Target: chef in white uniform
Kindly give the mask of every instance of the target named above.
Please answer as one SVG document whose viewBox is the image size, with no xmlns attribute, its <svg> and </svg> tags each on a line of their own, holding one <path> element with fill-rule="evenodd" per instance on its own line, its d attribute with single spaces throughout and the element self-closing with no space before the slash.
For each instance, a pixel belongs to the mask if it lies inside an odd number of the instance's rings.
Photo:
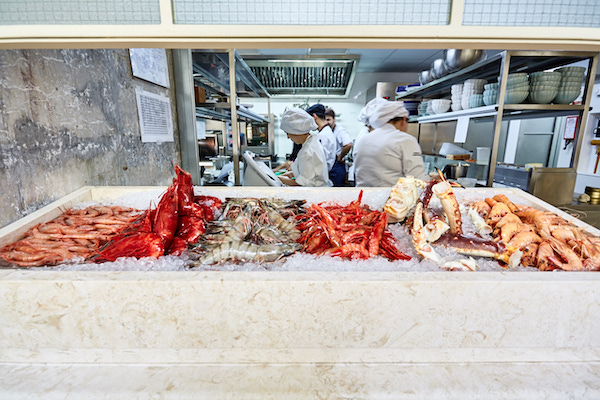
<svg viewBox="0 0 600 400">
<path fill-rule="evenodd" d="M 376 187 L 387 186 L 391 187 L 397 182 L 398 178 L 410 175 L 423 180 L 429 180 L 421 155 L 421 149 L 416 139 L 412 136 L 405 132 L 407 128 L 409 114 L 402 102 L 390 101 L 385 101 L 376 106 L 369 118 L 369 123 L 375 129 L 361 138 L 359 145 L 355 147 L 354 154 L 355 170 L 355 186 L 371 186 Z"/>
<path fill-rule="evenodd" d="M 290 108 L 283 113 L 282 120 L 280 126 L 290 140 L 297 144 L 303 144 L 295 160 L 291 165 L 291 171 L 279 176 L 279 179 L 285 184 L 289 186 L 331 186 L 332 184 L 329 179 L 325 154 L 316 134 L 309 133 L 318 128 L 314 118 L 305 111 L 299 108 Z"/>
<path fill-rule="evenodd" d="M 358 144 L 359 139 L 360 139 L 365 135 L 375 129 L 370 125 L 369 118 L 373 112 L 374 109 L 380 104 L 384 103 L 386 100 L 380 97 L 376 97 L 367 103 L 361 110 L 358 117 L 358 121 L 362 122 L 365 126 L 359 133 L 356 138 L 354 143 L 353 150 L 355 149 Z"/>
<path fill-rule="evenodd" d="M 383 102 L 387 101 L 380 97 L 376 97 L 367 103 L 361 110 L 358 117 L 358 121 L 365 125 L 358 134 L 354 141 L 352 149 L 351 157 L 352 163 L 348 171 L 348 179 L 354 182 L 355 180 L 355 155 L 356 150 L 360 145 L 360 140 L 366 135 L 373 130 L 372 126 L 370 125 L 369 118 L 376 106 Z"/>
<path fill-rule="evenodd" d="M 325 111 L 326 109 L 324 105 L 320 104 L 315 104 L 307 109 L 306 112 L 313 117 L 318 127 L 319 132 L 317 136 L 323 147 L 323 148 L 327 162 L 327 167 L 329 173 L 332 169 L 336 159 L 337 144 L 332 130 L 326 120 Z"/>
</svg>

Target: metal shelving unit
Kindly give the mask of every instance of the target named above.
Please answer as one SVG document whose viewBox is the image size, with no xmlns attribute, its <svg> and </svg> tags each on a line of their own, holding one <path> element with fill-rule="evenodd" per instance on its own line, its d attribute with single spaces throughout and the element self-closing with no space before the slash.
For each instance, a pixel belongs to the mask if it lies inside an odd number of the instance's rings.
<svg viewBox="0 0 600 400">
<path fill-rule="evenodd" d="M 194 85 L 201 87 L 210 95 L 216 97 L 217 101 L 213 103 L 207 102 L 195 105 L 195 117 L 214 119 L 226 122 L 231 121 L 233 142 L 233 160 L 236 186 L 241 184 L 239 167 L 240 155 L 240 134 L 238 124 L 232 122 L 263 123 L 271 123 L 270 119 L 256 113 L 243 106 L 238 104 L 238 97 L 270 98 L 270 94 L 252 72 L 248 66 L 234 49 L 226 52 L 205 50 L 200 51 L 192 50 L 192 66 Z"/>
<path fill-rule="evenodd" d="M 396 100 L 421 100 L 425 98 L 441 98 L 450 96 L 452 85 L 461 83 L 470 78 L 485 79 L 492 82 L 498 79 L 499 84 L 498 104 L 489 106 L 417 118 L 417 123 L 436 123 L 455 120 L 465 116 L 475 118 L 494 118 L 494 134 L 490 154 L 490 160 L 486 185 L 492 187 L 497 159 L 502 119 L 521 119 L 538 117 L 542 115 L 553 116 L 580 115 L 576 133 L 576 144 L 571 161 L 570 169 L 576 170 L 580 152 L 592 94 L 593 84 L 598 62 L 598 53 L 586 52 L 552 51 L 505 51 L 496 55 L 422 86 L 397 96 Z M 506 91 L 507 79 L 501 79 L 510 73 L 523 72 L 528 73 L 556 68 L 577 62 L 588 60 L 587 73 L 583 96 L 583 103 L 579 105 L 529 104 L 504 104 Z"/>
</svg>

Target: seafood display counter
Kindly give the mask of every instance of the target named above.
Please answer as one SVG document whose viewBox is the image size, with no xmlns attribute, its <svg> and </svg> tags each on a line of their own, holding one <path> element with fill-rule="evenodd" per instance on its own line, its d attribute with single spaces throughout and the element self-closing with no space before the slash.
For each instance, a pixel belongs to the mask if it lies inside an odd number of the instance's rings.
<svg viewBox="0 0 600 400">
<path fill-rule="evenodd" d="M 600 393 L 600 275 L 596 272 L 544 272 L 534 269 L 458 271 L 404 269 L 393 263 L 379 262 L 378 266 L 324 258 L 321 266 L 291 269 L 284 264 L 263 270 L 152 269 L 144 259 L 128 270 L 103 270 L 103 264 L 66 270 L 54 268 L 0 269 L 0 372 L 2 376 L 1 399 L 43 398 L 208 398 L 231 399 L 284 398 L 288 399 L 329 398 L 460 399 L 487 398 L 599 399 Z M 165 188 L 120 188 L 86 187 L 0 231 L 0 245 L 15 240 L 30 227 L 58 216 L 60 209 L 87 202 L 109 203 L 125 197 L 154 198 Z M 265 197 L 292 196 L 316 203 L 324 200 L 353 201 L 359 193 L 355 188 L 195 188 L 196 192 L 221 197 Z M 599 231 L 518 189 L 501 190 L 512 198 L 556 213 L 597 236 Z M 364 189 L 364 203 L 381 208 L 390 189 Z M 473 188 L 456 195 L 488 196 L 500 191 L 490 188 Z M 161 265 L 170 263 L 167 255 Z"/>
</svg>

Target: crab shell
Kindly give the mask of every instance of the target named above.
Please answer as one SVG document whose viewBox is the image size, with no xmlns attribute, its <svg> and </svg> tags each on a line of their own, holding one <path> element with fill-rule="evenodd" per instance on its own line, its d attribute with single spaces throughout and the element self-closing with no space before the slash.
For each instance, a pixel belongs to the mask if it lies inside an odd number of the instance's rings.
<svg viewBox="0 0 600 400">
<path fill-rule="evenodd" d="M 414 208 L 419 197 L 417 187 L 425 187 L 427 183 L 412 176 L 408 176 L 399 178 L 396 184 L 392 188 L 391 192 L 383 208 L 390 218 L 390 222 L 400 222 L 404 220 L 409 212 Z"/>
</svg>

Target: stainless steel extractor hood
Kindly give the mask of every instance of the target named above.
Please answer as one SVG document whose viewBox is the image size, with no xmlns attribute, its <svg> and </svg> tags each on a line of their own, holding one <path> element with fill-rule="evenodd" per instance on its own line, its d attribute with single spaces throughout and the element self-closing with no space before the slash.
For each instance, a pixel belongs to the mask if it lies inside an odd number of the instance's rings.
<svg viewBox="0 0 600 400">
<path fill-rule="evenodd" d="M 360 56 L 344 55 L 342 56 L 312 56 L 284 57 L 272 56 L 268 58 L 247 56 L 244 60 L 253 73 L 266 89 L 272 97 L 300 97 L 315 96 L 323 98 L 347 98 L 351 88 L 359 58 Z"/>
</svg>

